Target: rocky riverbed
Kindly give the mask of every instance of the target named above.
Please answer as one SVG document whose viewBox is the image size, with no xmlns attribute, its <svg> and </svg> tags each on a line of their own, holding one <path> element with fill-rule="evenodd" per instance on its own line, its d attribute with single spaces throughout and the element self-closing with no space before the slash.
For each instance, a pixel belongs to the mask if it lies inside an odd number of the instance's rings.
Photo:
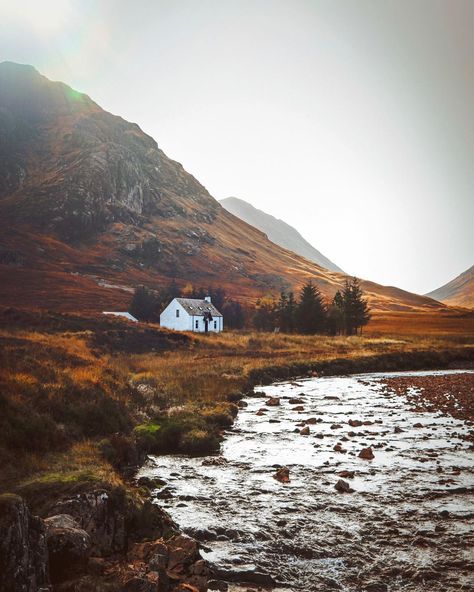
<svg viewBox="0 0 474 592">
<path fill-rule="evenodd" d="M 422 379 L 435 383 L 451 377 L 472 387 L 474 372 L 441 371 L 435 372 L 391 373 L 306 379 L 263 387 L 241 402 L 242 409 L 232 429 L 226 435 L 220 457 L 194 458 L 173 456 L 151 457 L 138 476 L 164 479 L 165 485 L 153 491 L 158 503 L 166 509 L 183 530 L 201 541 L 205 558 L 215 565 L 219 579 L 236 589 L 244 582 L 250 582 L 248 588 L 315 591 L 333 590 L 379 592 L 447 592 L 473 589 L 474 455 L 470 438 L 474 429 L 469 419 L 451 417 L 446 408 L 414 404 L 417 396 L 426 397 L 415 385 L 405 392 L 389 382 L 399 378 L 415 384 Z"/>
</svg>

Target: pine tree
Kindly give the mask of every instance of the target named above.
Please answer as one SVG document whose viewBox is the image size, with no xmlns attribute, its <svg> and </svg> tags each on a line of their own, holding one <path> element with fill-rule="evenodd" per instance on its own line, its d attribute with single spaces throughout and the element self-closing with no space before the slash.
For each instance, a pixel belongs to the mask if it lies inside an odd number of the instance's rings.
<svg viewBox="0 0 474 592">
<path fill-rule="evenodd" d="M 129 306 L 129 311 L 133 316 L 142 321 L 158 321 L 162 302 L 161 295 L 157 292 L 149 289 L 145 286 L 141 285 L 136 287 L 132 300 Z"/>
<path fill-rule="evenodd" d="M 361 328 L 369 322 L 370 318 L 369 308 L 367 302 L 363 297 L 363 292 L 360 287 L 359 280 L 354 277 L 350 282 L 347 278 L 342 293 L 342 305 L 343 310 L 345 331 L 347 335 L 357 334 L 359 328 Z"/>
<path fill-rule="evenodd" d="M 322 296 L 318 288 L 310 281 L 304 285 L 301 291 L 296 316 L 296 321 L 297 327 L 300 333 L 309 334 L 315 334 L 324 330 L 326 315 L 326 310 Z"/>
<path fill-rule="evenodd" d="M 277 306 L 274 300 L 264 299 L 262 300 L 258 300 L 256 304 L 256 309 L 253 320 L 253 324 L 256 329 L 262 331 L 271 331 L 275 329 L 277 318 Z"/>
<path fill-rule="evenodd" d="M 358 279 L 354 277 L 351 283 L 351 288 L 353 312 L 355 333 L 357 334 L 359 327 L 362 334 L 362 327 L 368 323 L 371 317 L 367 301 L 363 297 L 363 292 L 360 286 Z"/>
</svg>

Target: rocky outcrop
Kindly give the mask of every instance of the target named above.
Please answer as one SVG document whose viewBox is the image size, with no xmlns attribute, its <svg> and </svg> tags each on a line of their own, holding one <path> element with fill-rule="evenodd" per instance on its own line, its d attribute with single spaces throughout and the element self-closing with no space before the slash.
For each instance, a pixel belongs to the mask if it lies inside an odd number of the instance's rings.
<svg viewBox="0 0 474 592">
<path fill-rule="evenodd" d="M 69 579 L 73 576 L 82 574 L 86 569 L 89 557 L 91 546 L 91 539 L 87 532 L 80 527 L 76 520 L 72 516 L 65 514 L 60 514 L 46 519 L 44 521 L 46 528 L 46 537 L 49 555 L 49 568 L 51 580 L 53 584 Z"/>
<path fill-rule="evenodd" d="M 45 528 L 42 520 L 32 515 L 21 497 L 10 494 L 2 494 L 0 498 L 0 592 L 49 592 L 48 557 Z"/>
<path fill-rule="evenodd" d="M 173 528 L 174 524 L 163 510 L 147 501 L 141 504 L 129 499 L 122 488 L 109 489 L 101 489 L 79 494 L 70 498 L 62 500 L 55 504 L 50 514 L 67 514 L 73 517 L 84 531 L 91 537 L 91 553 L 95 556 L 106 557 L 116 553 L 122 553 L 126 552 L 131 542 L 138 540 L 142 537 L 155 537 L 162 536 L 164 530 Z"/>
</svg>

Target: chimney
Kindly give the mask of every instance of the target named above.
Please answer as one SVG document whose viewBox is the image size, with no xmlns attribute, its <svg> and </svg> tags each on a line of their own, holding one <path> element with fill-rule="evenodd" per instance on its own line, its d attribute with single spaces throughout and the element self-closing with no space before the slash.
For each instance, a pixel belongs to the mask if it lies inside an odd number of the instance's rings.
<svg viewBox="0 0 474 592">
<path fill-rule="evenodd" d="M 211 303 L 211 298 L 210 296 L 206 296 L 204 299 L 206 302 Z"/>
</svg>

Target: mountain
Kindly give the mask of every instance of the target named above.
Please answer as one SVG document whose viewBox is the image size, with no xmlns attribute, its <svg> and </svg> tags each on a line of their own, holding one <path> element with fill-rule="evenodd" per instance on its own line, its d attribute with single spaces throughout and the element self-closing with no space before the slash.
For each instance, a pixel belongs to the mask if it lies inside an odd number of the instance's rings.
<svg viewBox="0 0 474 592">
<path fill-rule="evenodd" d="M 470 268 L 443 286 L 427 294 L 426 296 L 452 306 L 458 306 L 468 308 L 474 308 L 474 266 L 471 266 Z"/>
<path fill-rule="evenodd" d="M 230 197 L 220 200 L 221 205 L 227 210 L 244 221 L 265 233 L 272 242 L 286 249 L 294 252 L 324 268 L 333 271 L 343 273 L 343 270 L 336 265 L 316 249 L 307 241 L 301 235 L 297 230 L 285 222 L 261 210 L 256 208 L 249 203 L 241 199 L 234 197 Z"/>
<path fill-rule="evenodd" d="M 310 277 L 329 298 L 341 287 L 345 278 L 271 242 L 265 234 L 236 217 L 221 206 L 195 178 L 186 172 L 180 164 L 168 158 L 153 139 L 136 125 L 105 111 L 86 95 L 75 91 L 63 83 L 50 81 L 30 66 L 4 62 L 0 68 L 0 305 L 82 311 L 125 310 L 137 283 L 158 288 L 175 278 L 180 285 L 219 286 L 244 303 L 253 302 L 259 297 L 286 289 L 297 289 Z M 369 282 L 362 282 L 374 311 L 441 311 L 445 306 L 428 298 Z"/>
</svg>

